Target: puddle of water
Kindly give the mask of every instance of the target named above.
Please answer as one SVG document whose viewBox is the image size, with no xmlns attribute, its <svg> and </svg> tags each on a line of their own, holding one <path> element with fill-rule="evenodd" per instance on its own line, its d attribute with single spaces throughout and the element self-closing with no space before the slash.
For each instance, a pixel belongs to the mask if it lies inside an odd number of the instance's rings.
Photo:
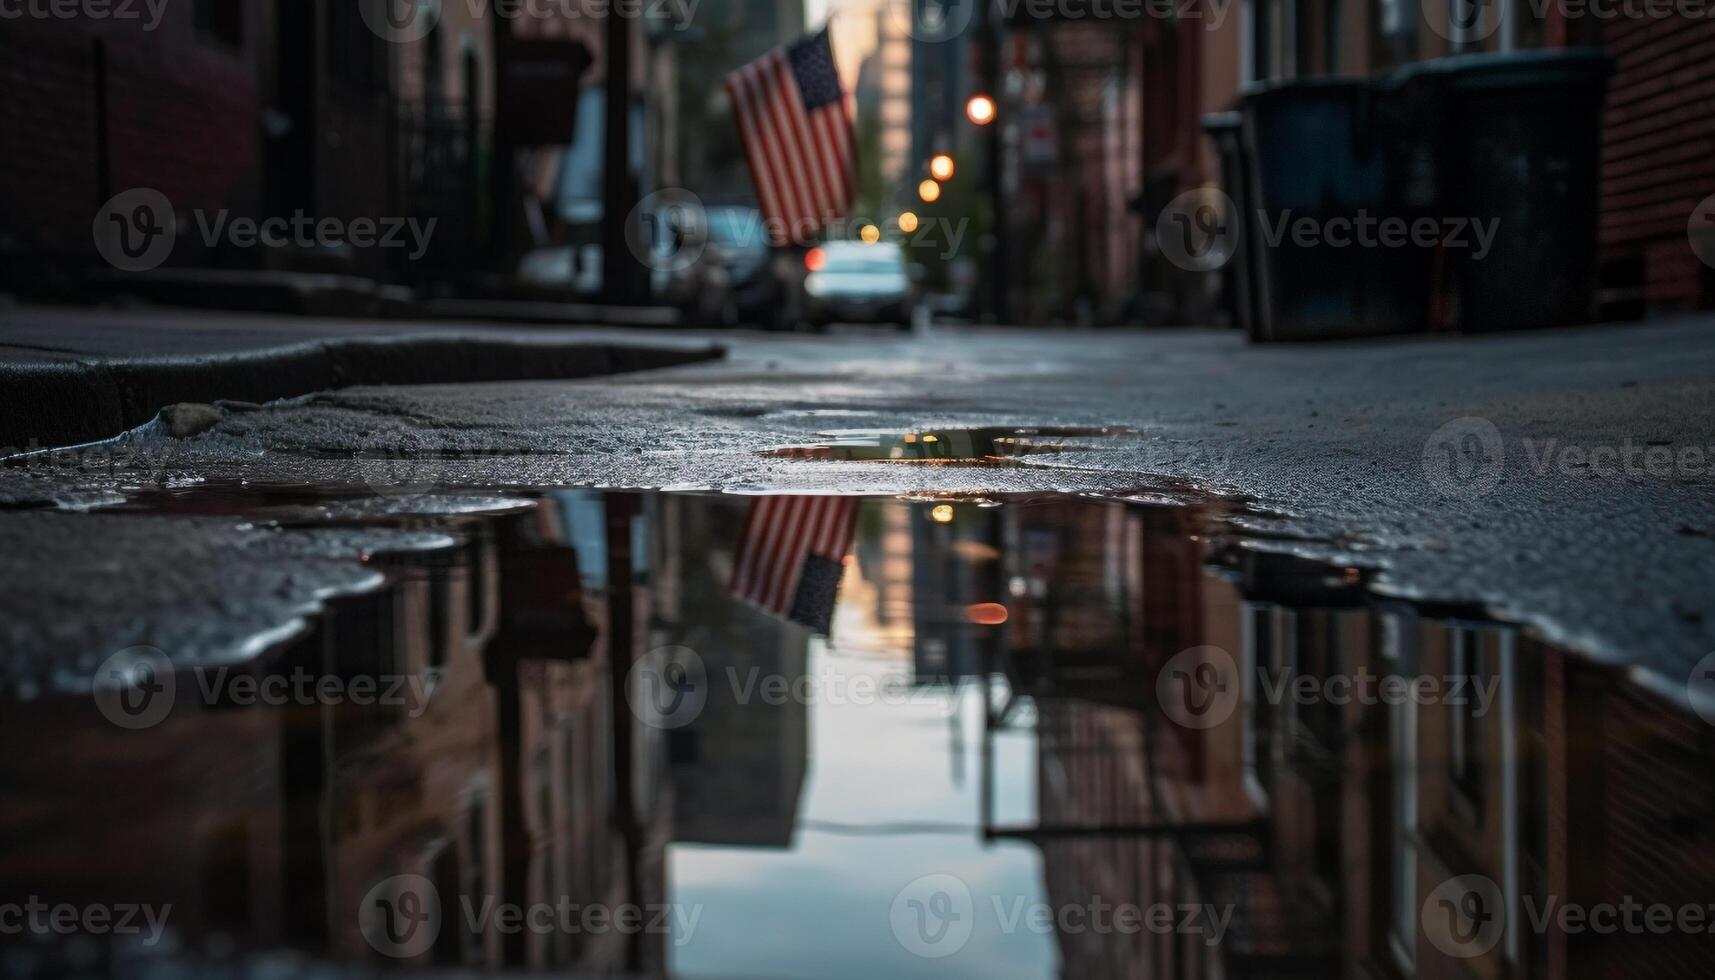
<svg viewBox="0 0 1715 980">
<path fill-rule="evenodd" d="M 932 429 L 901 432 L 858 430 L 824 433 L 825 441 L 809 445 L 781 447 L 764 451 L 763 456 L 823 460 L 938 464 L 969 463 L 1006 466 L 1024 456 L 1060 452 L 1073 447 L 1059 440 L 1074 437 L 1100 437 L 1121 434 L 1124 430 L 1093 427 L 980 427 Z"/>
<path fill-rule="evenodd" d="M 76 910 L 66 925 L 0 933 L 9 975 L 118 973 L 138 946 L 222 962 L 275 950 L 385 970 L 461 967 L 697 977 L 1330 977 L 1353 971 L 1416 975 L 1711 977 L 1712 729 L 1600 667 L 1469 609 L 1418 606 L 1372 594 L 1369 573 L 1231 546 L 1203 510 L 1073 498 L 955 499 L 754 498 L 585 491 L 545 492 L 529 507 L 429 499 L 380 505 L 287 493 L 207 490 L 137 500 L 136 510 L 286 516 L 281 525 L 414 522 L 444 529 L 452 546 L 378 559 L 388 587 L 335 601 L 310 632 L 227 674 L 137 670 L 130 686 L 0 705 L 0 896 Z M 135 915 L 136 935 L 89 927 L 88 909 Z"/>
</svg>

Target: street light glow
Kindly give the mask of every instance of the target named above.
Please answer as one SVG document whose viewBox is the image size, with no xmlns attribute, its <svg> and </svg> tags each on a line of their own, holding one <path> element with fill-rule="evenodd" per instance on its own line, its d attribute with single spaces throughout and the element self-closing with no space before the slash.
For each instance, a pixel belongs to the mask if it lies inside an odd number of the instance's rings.
<svg viewBox="0 0 1715 980">
<path fill-rule="evenodd" d="M 941 188 L 939 183 L 932 179 L 926 179 L 919 184 L 919 197 L 926 203 L 933 203 L 941 197 Z"/>
<path fill-rule="evenodd" d="M 864 242 L 872 244 L 879 242 L 881 235 L 880 229 L 875 224 L 865 224 L 860 231 L 860 237 Z"/>
<path fill-rule="evenodd" d="M 916 231 L 919 226 L 919 217 L 913 212 L 907 211 L 900 214 L 897 220 L 897 225 L 901 231 L 908 234 Z"/>
<path fill-rule="evenodd" d="M 979 94 L 971 97 L 967 104 L 967 116 L 972 123 L 978 126 L 985 126 L 994 121 L 996 114 L 996 106 L 992 98 L 986 95 Z"/>
<path fill-rule="evenodd" d="M 955 162 L 951 155 L 943 153 L 934 156 L 931 160 L 929 166 L 931 175 L 938 181 L 948 181 L 955 173 Z"/>
</svg>

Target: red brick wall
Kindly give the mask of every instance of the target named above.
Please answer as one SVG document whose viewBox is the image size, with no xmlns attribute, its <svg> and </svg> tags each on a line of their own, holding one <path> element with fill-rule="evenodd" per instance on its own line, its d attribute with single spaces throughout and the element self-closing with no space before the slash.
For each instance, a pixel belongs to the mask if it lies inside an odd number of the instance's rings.
<svg viewBox="0 0 1715 980">
<path fill-rule="evenodd" d="M 1707 272 L 1688 247 L 1687 224 L 1695 205 L 1715 191 L 1715 114 L 1708 110 L 1715 93 L 1715 18 L 1658 18 L 1616 19 L 1606 23 L 1606 47 L 1617 63 L 1608 99 L 1602 163 L 1600 254 L 1604 267 L 1642 260 L 1645 297 L 1651 309 L 1685 309 L 1711 305 L 1715 296 L 1704 296 L 1701 285 Z"/>
<path fill-rule="evenodd" d="M 174 4 L 156 30 L 144 32 L 138 24 L 21 19 L 7 22 L 0 34 L 0 208 L 0 252 L 93 256 L 90 225 L 104 198 L 99 179 L 95 41 L 106 42 L 108 107 L 112 193 L 143 186 L 159 189 L 180 209 L 203 207 L 244 207 L 254 201 L 258 183 L 259 99 L 254 54 L 261 25 L 257 17 L 246 20 L 248 50 L 235 50 L 196 34 L 189 4 Z"/>
</svg>

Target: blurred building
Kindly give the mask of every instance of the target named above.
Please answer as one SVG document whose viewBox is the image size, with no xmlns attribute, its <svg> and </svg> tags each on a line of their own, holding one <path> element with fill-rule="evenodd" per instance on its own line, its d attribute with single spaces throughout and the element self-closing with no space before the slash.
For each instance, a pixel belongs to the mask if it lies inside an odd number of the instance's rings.
<svg viewBox="0 0 1715 980">
<path fill-rule="evenodd" d="M 287 704 L 193 703 L 203 679 L 182 671 L 172 711 L 163 723 L 137 732 L 118 729 L 84 696 L 55 695 L 7 708 L 0 727 L 11 750 L 0 761 L 8 791 L 0 856 L 4 892 L 57 902 L 171 904 L 171 942 L 188 949 L 258 952 L 286 947 L 344 963 L 396 964 L 373 947 L 361 927 L 373 889 L 397 875 L 421 875 L 439 898 L 442 928 L 412 965 L 658 975 L 665 968 L 663 933 L 503 932 L 484 906 L 647 904 L 665 902 L 666 767 L 617 690 L 643 635 L 619 624 L 624 614 L 647 615 L 647 579 L 631 572 L 636 499 L 616 494 L 617 505 L 592 530 L 601 562 L 613 561 L 615 574 L 585 585 L 575 530 L 551 504 L 438 522 L 450 544 L 374 557 L 388 583 L 367 594 L 336 599 L 298 635 L 230 672 L 339 679 L 352 698 Z M 358 704 L 361 682 L 378 695 L 398 680 L 407 699 Z"/>
<path fill-rule="evenodd" d="M 1079 930 L 1057 936 L 1063 975 L 1099 977 L 1270 978 L 1705 978 L 1715 967 L 1715 952 L 1697 928 L 1610 932 L 1538 924 L 1550 902 L 1587 908 L 1625 902 L 1702 910 L 1715 886 L 1706 814 L 1715 781 L 1705 762 L 1715 738 L 1699 718 L 1605 667 L 1466 609 L 1374 599 L 1362 573 L 1259 552 L 1209 553 L 1175 512 L 1098 504 L 1078 518 L 1068 513 L 1018 519 L 1012 623 L 1061 622 L 1068 603 L 1111 586 L 1126 609 L 1119 636 L 1063 627 L 1044 647 L 1040 627 L 1010 633 L 1007 679 L 1034 714 L 1004 705 L 989 718 L 988 738 L 1019 723 L 1037 738 L 1036 809 L 1032 823 L 983 825 L 991 837 L 1030 840 L 1041 849 L 1046 897 L 1053 907 L 1208 904 L 1233 910 L 1229 930 L 1217 946 L 1198 933 L 1111 935 Z M 1232 712 L 1196 729 L 1171 722 L 1160 709 L 1156 679 L 1174 654 L 1202 645 L 1228 652 L 1236 674 Z M 1435 922 L 1437 887 L 1467 874 L 1492 882 L 1493 943 L 1451 948 Z M 1420 700 L 1274 696 L 1273 685 L 1365 676 L 1426 677 L 1463 686 Z M 1064 592 L 1032 587 L 1046 568 L 1070 579 Z"/>
<path fill-rule="evenodd" d="M 1244 87 L 1269 81 L 1330 76 L 1360 77 L 1448 54 L 1600 45 L 1616 60 L 1605 112 L 1597 240 L 1601 307 L 1608 316 L 1715 306 L 1715 273 L 1687 247 L 1688 222 L 1699 202 L 1715 191 L 1715 167 L 1706 151 L 1715 121 L 1696 99 L 1715 82 L 1715 20 L 1678 13 L 1658 16 L 1635 9 L 1600 14 L 1581 5 L 1504 3 L 1494 28 L 1479 39 L 1458 26 L 1448 0 L 1335 3 L 1318 0 L 1191 0 L 1170 19 L 1144 12 L 1102 19 L 1038 17 L 1028 4 L 1011 12 L 1000 42 L 1004 168 L 1003 195 L 1011 303 L 1019 320 L 1205 324 L 1226 318 L 1218 277 L 1179 269 L 1162 256 L 1154 240 L 1156 219 L 1183 191 L 1220 186 L 1219 166 L 1200 124 L 1206 114 L 1231 109 Z"/>
<path fill-rule="evenodd" d="M 493 261 L 520 251 L 533 230 L 519 198 L 530 182 L 495 180 L 515 167 L 514 148 L 571 142 L 577 84 L 602 71 L 603 22 L 570 9 L 499 19 L 486 4 L 436 3 L 429 28 L 387 39 L 369 24 L 375 6 L 329 0 L 199 2 L 161 5 L 161 20 L 88 17 L 8 17 L 0 37 L 0 64 L 8 94 L 0 114 L 0 271 L 8 290 L 98 299 L 104 284 L 146 296 L 163 289 L 180 301 L 294 303 L 288 272 L 334 273 L 433 291 L 474 287 Z M 280 248 L 208 241 L 199 226 L 223 211 L 229 218 L 435 221 L 427 253 L 412 260 L 406 250 L 294 241 Z M 97 256 L 90 228 L 98 209 L 115 194 L 136 188 L 158 189 L 172 205 L 180 232 L 166 268 L 120 277 Z"/>
<path fill-rule="evenodd" d="M 857 151 L 858 183 L 854 206 L 857 214 L 871 218 L 897 207 L 904 201 L 911 169 L 913 110 L 913 44 L 904 0 L 828 0 L 828 24 L 838 70 L 851 100 Z"/>
<path fill-rule="evenodd" d="M 772 49 L 800 38 L 806 29 L 803 0 L 733 0 L 724 4 L 700 6 L 694 20 L 683 28 L 656 33 L 655 48 L 677 64 L 672 90 L 679 107 L 672 126 L 663 126 L 660 186 L 685 187 L 711 203 L 755 203 L 754 187 L 723 85 L 727 75 Z"/>
<path fill-rule="evenodd" d="M 808 760 L 809 705 L 802 698 L 764 698 L 762 685 L 774 677 L 790 684 L 806 675 L 810 630 L 757 610 L 733 595 L 729 587 L 733 557 L 748 501 L 743 498 L 676 496 L 658 499 L 660 524 L 674 534 L 655 555 L 661 599 L 653 608 L 650 629 L 654 645 L 690 647 L 702 661 L 708 684 L 706 701 L 694 719 L 663 734 L 673 774 L 673 841 L 785 848 L 792 842 Z"/>
<path fill-rule="evenodd" d="M 918 684 L 954 684 L 985 673 L 998 652 L 1002 634 L 999 624 L 981 615 L 983 609 L 1001 597 L 1000 517 L 996 511 L 971 505 L 953 505 L 949 521 L 935 519 L 936 507 L 899 505 L 910 523 L 912 578 L 911 582 L 914 679 Z"/>
<path fill-rule="evenodd" d="M 64 278 L 97 261 L 90 230 L 96 210 L 118 191 L 139 186 L 154 187 L 185 208 L 231 209 L 256 214 L 269 190 L 264 179 L 264 112 L 276 99 L 287 69 L 276 66 L 275 20 L 291 20 L 291 9 L 270 13 L 260 0 L 166 5 L 152 31 L 147 21 L 8 17 L 0 34 L 0 83 L 5 92 L 0 125 L 0 268 L 23 283 L 46 275 Z M 68 271 L 52 259 L 75 259 L 81 267 Z"/>
</svg>

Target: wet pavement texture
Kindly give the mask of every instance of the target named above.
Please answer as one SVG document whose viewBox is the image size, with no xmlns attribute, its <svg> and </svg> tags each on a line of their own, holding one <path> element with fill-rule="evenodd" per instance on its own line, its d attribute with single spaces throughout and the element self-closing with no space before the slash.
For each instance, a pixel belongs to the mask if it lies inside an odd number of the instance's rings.
<svg viewBox="0 0 1715 980">
<path fill-rule="evenodd" d="M 498 495 L 374 496 L 282 487 L 207 486 L 135 493 L 107 514 L 26 513 L 101 594 L 151 594 L 161 576 L 198 607 L 89 604 L 80 617 L 109 636 L 28 636 L 39 657 L 9 662 L 13 675 L 44 678 L 1 702 L 0 890 L 25 926 L 0 932 L 0 966 L 8 976 L 295 976 L 487 969 L 692 977 L 1324 977 L 1382 968 L 1420 975 L 1708 977 L 1715 966 L 1713 724 L 1621 671 L 1472 605 L 1398 599 L 1365 567 L 1286 555 L 1244 532 L 1235 504 L 1178 505 L 1049 494 L 835 497 L 566 490 Z M 299 570 L 340 570 L 341 589 L 304 590 Z M 224 634 L 170 632 L 183 616 L 227 625 Z"/>
<path fill-rule="evenodd" d="M 1248 346 L 1233 333 L 947 330 L 904 337 L 871 331 L 812 337 L 711 334 L 732 348 L 725 363 L 579 382 L 342 390 L 265 406 L 223 406 L 210 430 L 178 440 L 152 425 L 124 443 L 0 470 L 0 502 L 100 508 L 138 487 L 214 484 L 303 485 L 408 494 L 569 486 L 865 493 L 1089 493 L 1159 502 L 1243 501 L 1242 526 L 1296 553 L 1378 568 L 1381 588 L 1405 597 L 1476 604 L 1610 663 L 1634 666 L 1663 693 L 1679 692 L 1715 639 L 1715 396 L 1715 332 L 1704 318 L 1645 325 L 1473 338 L 1403 338 L 1359 344 Z M 1000 432 L 1047 427 L 1103 431 L 981 465 L 892 466 L 803 448 L 837 442 L 852 433 Z"/>
</svg>

